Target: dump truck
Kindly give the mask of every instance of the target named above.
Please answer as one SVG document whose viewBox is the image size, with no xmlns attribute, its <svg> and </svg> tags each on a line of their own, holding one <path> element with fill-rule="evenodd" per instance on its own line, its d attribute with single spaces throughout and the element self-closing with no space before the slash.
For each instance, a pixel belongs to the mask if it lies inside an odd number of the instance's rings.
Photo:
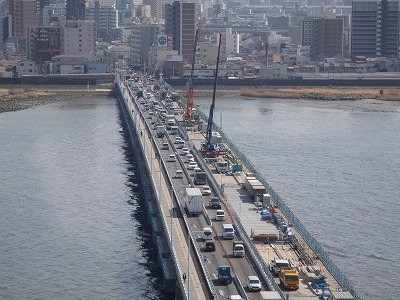
<svg viewBox="0 0 400 300">
<path fill-rule="evenodd" d="M 233 241 L 233 253 L 234 257 L 244 257 L 245 255 L 245 249 L 242 241 Z"/>
<path fill-rule="evenodd" d="M 201 190 L 198 188 L 186 188 L 186 206 L 188 210 L 189 215 L 198 215 L 202 213 L 203 211 L 203 198 Z"/>
<path fill-rule="evenodd" d="M 299 275 L 296 269 L 291 267 L 287 268 L 285 267 L 281 267 L 279 273 L 279 278 L 281 286 L 284 289 L 288 289 L 297 290 L 299 287 Z"/>
</svg>

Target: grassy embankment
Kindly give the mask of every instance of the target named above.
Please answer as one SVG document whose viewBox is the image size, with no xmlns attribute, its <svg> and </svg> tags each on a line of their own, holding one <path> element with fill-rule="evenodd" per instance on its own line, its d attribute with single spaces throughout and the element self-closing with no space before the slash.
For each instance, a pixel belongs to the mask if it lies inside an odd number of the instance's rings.
<svg viewBox="0 0 400 300">
<path fill-rule="evenodd" d="M 400 101 L 400 89 L 394 88 L 381 88 L 343 87 L 328 88 L 312 87 L 302 87 L 296 88 L 256 88 L 240 89 L 240 96 L 267 98 L 273 98 L 298 99 L 302 98 L 320 100 L 349 100 L 370 99 L 374 99 L 384 101 Z"/>
</svg>

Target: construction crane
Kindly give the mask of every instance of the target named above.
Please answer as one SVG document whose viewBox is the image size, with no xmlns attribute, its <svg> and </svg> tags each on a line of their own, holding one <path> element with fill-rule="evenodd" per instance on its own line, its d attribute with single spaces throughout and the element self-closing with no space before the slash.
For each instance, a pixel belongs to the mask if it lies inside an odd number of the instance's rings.
<svg viewBox="0 0 400 300">
<path fill-rule="evenodd" d="M 210 109 L 207 127 L 206 136 L 206 140 L 203 146 L 202 154 L 206 157 L 215 157 L 219 155 L 220 153 L 214 146 L 211 142 L 212 134 L 213 118 L 213 114 L 215 105 L 216 91 L 218 75 L 219 62 L 220 58 L 220 50 L 221 46 L 222 34 L 220 34 L 219 39 L 218 52 L 216 64 L 214 83 L 213 94 L 212 103 L 210 107 Z"/>
<path fill-rule="evenodd" d="M 193 82 L 194 72 L 196 57 L 196 52 L 200 33 L 198 28 L 196 31 L 194 45 L 192 63 L 191 70 L 191 74 L 189 80 L 189 86 L 188 90 L 187 101 L 186 110 L 182 118 L 186 121 L 192 121 L 194 117 L 192 111 L 193 107 L 194 91 Z"/>
</svg>

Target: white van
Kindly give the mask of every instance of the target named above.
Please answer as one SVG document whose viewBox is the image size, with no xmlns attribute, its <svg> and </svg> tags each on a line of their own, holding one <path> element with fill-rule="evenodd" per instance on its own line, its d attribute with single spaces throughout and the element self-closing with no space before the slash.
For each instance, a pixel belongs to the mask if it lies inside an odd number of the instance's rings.
<svg viewBox="0 0 400 300">
<path fill-rule="evenodd" d="M 233 224 L 223 224 L 223 238 L 226 239 L 234 239 L 234 229 L 232 225 Z"/>
</svg>

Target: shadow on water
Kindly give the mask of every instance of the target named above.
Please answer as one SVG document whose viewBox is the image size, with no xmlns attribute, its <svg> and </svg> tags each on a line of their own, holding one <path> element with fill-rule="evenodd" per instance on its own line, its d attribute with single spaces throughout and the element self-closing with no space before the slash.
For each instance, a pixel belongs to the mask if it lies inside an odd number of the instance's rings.
<svg viewBox="0 0 400 300">
<path fill-rule="evenodd" d="M 124 155 L 128 165 L 126 173 L 128 179 L 126 184 L 130 189 L 130 198 L 127 202 L 134 207 L 130 216 L 137 222 L 136 228 L 141 245 L 140 246 L 144 257 L 144 263 L 140 263 L 149 271 L 147 278 L 148 283 L 152 288 L 147 289 L 148 291 L 145 296 L 148 299 L 158 299 L 162 300 L 171 299 L 170 294 L 166 293 L 162 290 L 163 286 L 163 278 L 157 259 L 157 250 L 152 240 L 151 224 L 150 224 L 147 216 L 147 212 L 139 175 L 135 159 L 135 155 L 130 146 L 130 142 L 127 133 L 124 128 L 121 132 L 125 143 L 123 147 Z M 120 113 L 119 118 L 124 117 Z"/>
</svg>

